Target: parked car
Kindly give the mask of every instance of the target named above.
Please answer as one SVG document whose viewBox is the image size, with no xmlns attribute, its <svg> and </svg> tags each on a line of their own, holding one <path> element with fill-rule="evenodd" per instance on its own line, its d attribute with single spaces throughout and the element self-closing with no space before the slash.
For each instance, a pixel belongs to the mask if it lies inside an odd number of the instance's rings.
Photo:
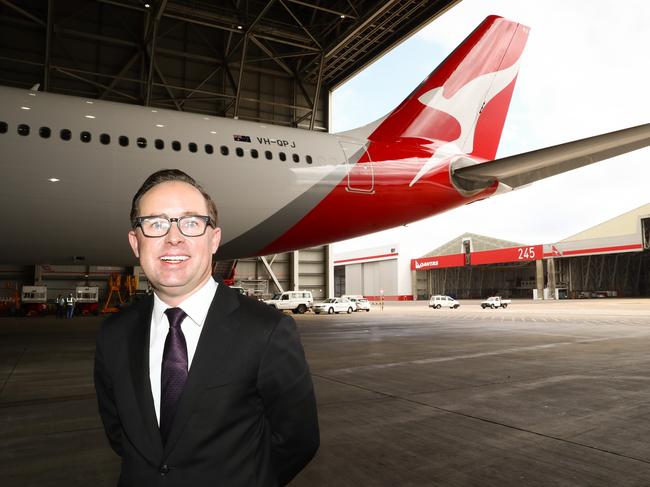
<svg viewBox="0 0 650 487">
<path fill-rule="evenodd" d="M 347 297 L 355 306 L 354 312 L 355 311 L 364 311 L 369 312 L 371 307 L 371 304 L 369 300 L 363 297 L 352 297 L 342 296 L 345 298 Z"/>
<path fill-rule="evenodd" d="M 314 304 L 312 308 L 315 313 L 319 314 L 323 312 L 330 314 L 342 312 L 346 312 L 349 314 L 353 312 L 355 305 L 353 302 L 346 298 L 329 298 L 319 303 Z"/>
<path fill-rule="evenodd" d="M 511 300 L 506 299 L 502 299 L 502 298 L 498 296 L 494 296 L 487 299 L 481 302 L 481 306 L 483 309 L 490 308 L 494 309 L 499 307 L 506 308 L 510 303 L 511 305 Z"/>
<path fill-rule="evenodd" d="M 267 304 L 279 310 L 290 310 L 295 314 L 302 314 L 312 307 L 313 303 L 313 297 L 311 291 L 287 291 L 282 293 L 274 295 L 272 299 L 263 301 Z"/>
<path fill-rule="evenodd" d="M 435 309 L 439 309 L 445 307 L 453 309 L 457 309 L 460 305 L 458 301 L 448 296 L 444 295 L 432 295 L 429 301 L 429 307 Z"/>
</svg>

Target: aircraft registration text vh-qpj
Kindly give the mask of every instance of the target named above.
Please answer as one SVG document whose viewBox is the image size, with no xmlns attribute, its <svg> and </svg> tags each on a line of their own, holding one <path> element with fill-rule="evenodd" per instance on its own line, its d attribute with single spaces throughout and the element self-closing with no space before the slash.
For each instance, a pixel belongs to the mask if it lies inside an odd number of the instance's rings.
<svg viewBox="0 0 650 487">
<path fill-rule="evenodd" d="M 70 263 L 73 256 L 83 256 L 85 264 L 130 264 L 135 262 L 126 239 L 131 198 L 148 174 L 163 168 L 178 168 L 195 177 L 216 200 L 224 236 L 216 258 L 231 259 L 276 253 L 328 243 L 408 223 L 554 175 L 650 145 L 650 124 L 639 126 L 505 158 L 495 159 L 529 29 L 525 26 L 496 16 L 487 17 L 392 113 L 368 125 L 344 133 L 330 134 L 26 90 L 0 87 L 0 203 L 11 213 L 0 248 L 5 263 Z"/>
</svg>

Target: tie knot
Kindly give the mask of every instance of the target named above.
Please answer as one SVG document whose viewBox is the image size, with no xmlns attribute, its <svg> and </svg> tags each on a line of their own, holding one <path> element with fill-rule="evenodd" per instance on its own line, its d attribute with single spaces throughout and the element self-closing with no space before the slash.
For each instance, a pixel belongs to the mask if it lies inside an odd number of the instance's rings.
<svg viewBox="0 0 650 487">
<path fill-rule="evenodd" d="M 174 308 L 169 308 L 165 310 L 165 314 L 167 315 L 170 327 L 174 328 L 179 326 L 187 315 L 181 308 L 176 307 Z"/>
</svg>

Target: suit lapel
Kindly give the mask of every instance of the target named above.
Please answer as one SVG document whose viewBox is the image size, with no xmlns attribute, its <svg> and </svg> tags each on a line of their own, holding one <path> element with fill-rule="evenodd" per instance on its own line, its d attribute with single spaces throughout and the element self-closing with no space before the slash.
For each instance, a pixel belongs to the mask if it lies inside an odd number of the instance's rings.
<svg viewBox="0 0 650 487">
<path fill-rule="evenodd" d="M 133 331 L 130 342 L 130 357 L 131 373 L 136 398 L 142 418 L 142 425 L 145 431 L 145 436 L 148 448 L 141 452 L 155 465 L 159 463 L 163 449 L 152 396 L 151 389 L 149 363 L 150 329 L 151 317 L 153 306 L 153 298 L 149 298 L 140 308 L 136 318 L 137 322 L 132 324 Z"/>
<path fill-rule="evenodd" d="M 225 359 L 229 350 L 235 321 L 228 315 L 240 305 L 236 296 L 223 282 L 219 282 L 218 288 L 207 315 L 192 362 L 185 387 L 180 399 L 177 411 L 164 450 L 165 458 L 172 451 L 202 394 L 205 387 L 215 375 L 226 370 Z"/>
</svg>

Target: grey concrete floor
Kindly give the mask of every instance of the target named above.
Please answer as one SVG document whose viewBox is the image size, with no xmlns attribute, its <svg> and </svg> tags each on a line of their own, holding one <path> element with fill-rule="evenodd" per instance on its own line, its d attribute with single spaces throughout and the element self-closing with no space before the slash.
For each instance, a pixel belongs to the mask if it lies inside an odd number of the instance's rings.
<svg viewBox="0 0 650 487">
<path fill-rule="evenodd" d="M 318 396 L 322 446 L 316 458 L 293 483 L 292 487 L 339 486 L 650 486 L 650 300 L 594 300 L 541 303 L 521 300 L 505 310 L 481 310 L 475 302 L 464 302 L 459 310 L 429 310 L 424 303 L 387 304 L 384 310 L 333 316 L 308 314 L 297 318 Z M 85 317 L 67 321 L 50 318 L 0 318 L 0 486 L 113 486 L 119 462 L 107 446 L 96 410 L 92 378 L 94 336 L 101 318 Z"/>
</svg>

